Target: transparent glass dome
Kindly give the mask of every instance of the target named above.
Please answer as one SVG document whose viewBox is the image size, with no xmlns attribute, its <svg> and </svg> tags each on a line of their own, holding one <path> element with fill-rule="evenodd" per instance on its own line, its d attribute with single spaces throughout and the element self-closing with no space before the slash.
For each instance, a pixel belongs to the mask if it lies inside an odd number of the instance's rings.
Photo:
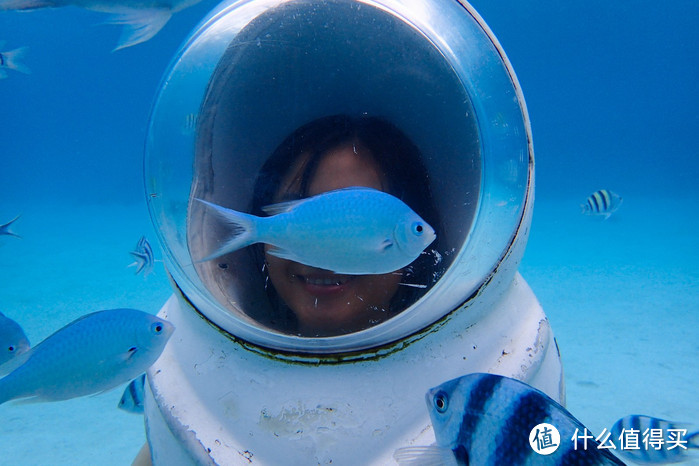
<svg viewBox="0 0 699 466">
<path fill-rule="evenodd" d="M 145 179 L 150 212 L 164 252 L 165 263 L 179 289 L 200 313 L 237 338 L 270 349 L 303 353 L 333 353 L 363 350 L 392 342 L 422 330 L 465 303 L 492 275 L 516 236 L 530 190 L 533 165 L 526 109 L 514 74 L 493 35 L 470 6 L 455 0 L 251 0 L 224 2 L 196 30 L 178 53 L 165 77 L 153 110 L 146 149 Z M 437 238 L 414 263 L 392 274 L 400 276 L 389 304 L 367 304 L 364 320 L 314 332 L 302 312 L 287 302 L 281 285 L 274 283 L 275 266 L 261 244 L 250 246 L 204 261 L 232 236 L 231 226 L 199 199 L 239 212 L 254 213 L 264 186 L 272 203 L 284 200 L 289 191 L 301 198 L 329 190 L 290 190 L 288 180 L 299 178 L 299 154 L 278 156 L 292 141 L 311 139 L 307 128 L 324 128 L 327 121 L 352 130 L 353 152 L 378 161 L 379 188 L 397 196 L 434 225 Z M 343 276 L 334 281 L 317 272 L 301 280 L 342 288 L 365 280 L 369 288 L 389 287 L 378 276 Z M 322 186 L 371 185 L 365 179 L 345 181 L 346 169 Z M 328 150 L 320 155 L 308 186 L 316 186 Z M 393 135 L 368 143 L 364 132 L 378 128 Z M 351 293 L 362 302 L 372 300 L 356 288 Z M 322 309 L 325 289 L 314 306 Z M 307 272 L 291 272 L 290 282 Z M 380 186 L 402 186 L 391 191 Z"/>
</svg>

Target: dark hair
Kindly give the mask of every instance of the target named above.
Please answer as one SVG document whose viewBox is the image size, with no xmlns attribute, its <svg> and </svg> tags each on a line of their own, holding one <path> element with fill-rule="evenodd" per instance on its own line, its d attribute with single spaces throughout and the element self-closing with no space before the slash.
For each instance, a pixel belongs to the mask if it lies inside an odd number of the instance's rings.
<svg viewBox="0 0 699 466">
<path fill-rule="evenodd" d="M 428 175 L 419 150 L 396 126 L 380 118 L 364 116 L 355 118 L 345 115 L 334 115 L 315 120 L 297 129 L 281 143 L 261 169 L 255 182 L 251 210 L 252 215 L 264 216 L 263 207 L 274 203 L 283 179 L 295 161 L 306 153 L 308 157 L 301 172 L 300 187 L 300 198 L 308 197 L 308 187 L 322 158 L 331 150 L 348 143 L 360 144 L 377 164 L 381 175 L 387 184 L 384 190 L 403 201 L 434 228 L 438 238 L 429 249 L 440 251 L 437 243 L 443 230 L 433 200 Z M 404 284 L 414 286 L 401 286 L 391 302 L 391 311 L 396 313 L 403 310 L 425 293 L 439 277 L 435 267 L 437 260 L 428 254 L 422 254 L 406 271 L 403 277 Z M 294 316 L 264 277 L 268 297 L 277 316 L 272 319 L 274 326 L 288 326 Z M 253 245 L 257 270 L 264 270 L 264 253 L 262 244 Z"/>
</svg>

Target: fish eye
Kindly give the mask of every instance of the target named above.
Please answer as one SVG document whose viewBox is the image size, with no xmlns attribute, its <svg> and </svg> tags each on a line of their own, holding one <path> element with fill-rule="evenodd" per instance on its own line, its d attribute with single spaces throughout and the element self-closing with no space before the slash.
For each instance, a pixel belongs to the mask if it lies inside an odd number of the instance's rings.
<svg viewBox="0 0 699 466">
<path fill-rule="evenodd" d="M 151 327 L 152 332 L 156 334 L 156 335 L 162 333 L 162 332 L 164 328 L 163 324 L 160 322 L 155 322 L 157 323 L 153 323 Z"/>
<path fill-rule="evenodd" d="M 8 349 L 10 353 L 13 353 L 15 351 L 15 347 L 13 346 L 9 346 Z"/>
<path fill-rule="evenodd" d="M 434 405 L 437 412 L 441 413 L 445 413 L 448 407 L 448 398 L 447 394 L 443 392 L 439 392 L 434 398 Z"/>
<path fill-rule="evenodd" d="M 419 236 L 423 234 L 424 230 L 422 223 L 418 222 L 414 222 L 412 225 L 412 231 L 415 235 Z"/>
</svg>

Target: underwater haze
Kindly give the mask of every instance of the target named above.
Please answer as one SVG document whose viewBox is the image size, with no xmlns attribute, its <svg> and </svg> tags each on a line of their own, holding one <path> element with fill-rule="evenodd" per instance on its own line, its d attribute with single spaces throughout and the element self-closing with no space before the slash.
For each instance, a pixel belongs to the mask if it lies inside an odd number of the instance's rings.
<svg viewBox="0 0 699 466">
<path fill-rule="evenodd" d="M 689 0 L 658 2 L 647 0 L 475 0 L 470 2 L 486 21 L 506 51 L 522 87 L 532 123 L 536 164 L 536 199 L 528 246 L 520 270 L 544 307 L 560 347 L 566 379 L 568 409 L 594 433 L 610 429 L 616 420 L 631 413 L 699 424 L 699 234 L 699 94 L 699 1 Z M 2 122 L 0 129 L 0 225 L 22 215 L 10 228 L 22 238 L 0 235 L 0 311 L 20 324 L 33 345 L 77 317 L 100 309 L 135 308 L 156 314 L 171 292 L 164 267 L 158 262 L 150 275 L 134 274 L 132 251 L 141 235 L 152 239 L 156 260 L 161 257 L 147 211 L 143 183 L 143 150 L 150 109 L 167 66 L 187 36 L 218 2 L 205 0 L 173 16 L 155 38 L 114 52 L 120 33 L 120 26 L 105 24 L 105 14 L 70 7 L 19 12 L 0 11 L 0 53 L 27 46 L 22 60 L 30 75 L 10 69 L 0 83 Z M 0 410 L 0 465 L 130 464 L 145 441 L 143 417 L 117 409 L 122 387 L 97 396 L 44 404 L 2 404 Z M 608 218 L 581 214 L 581 206 L 592 193 L 603 188 L 623 196 L 623 204 Z"/>
</svg>

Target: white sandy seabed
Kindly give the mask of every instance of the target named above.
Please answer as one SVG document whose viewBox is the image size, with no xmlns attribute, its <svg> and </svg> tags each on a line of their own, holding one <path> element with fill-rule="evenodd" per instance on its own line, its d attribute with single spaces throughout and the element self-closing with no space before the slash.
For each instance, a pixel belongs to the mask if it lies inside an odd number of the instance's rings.
<svg viewBox="0 0 699 466">
<path fill-rule="evenodd" d="M 568 409 L 594 433 L 611 428 L 616 419 L 628 414 L 646 414 L 673 420 L 698 423 L 699 351 L 699 226 L 696 199 L 626 199 L 618 212 L 607 220 L 580 215 L 578 200 L 543 200 L 537 202 L 528 248 L 520 270 L 545 308 L 560 346 L 566 375 Z M 33 345 L 80 315 L 102 309 L 132 307 L 156 313 L 171 291 L 160 263 L 149 277 L 135 276 L 129 253 L 144 233 L 155 246 L 155 236 L 143 205 L 78 206 L 28 204 L 10 212 L 7 205 L 0 208 L 0 222 L 22 213 L 14 228 L 23 238 L 0 237 L 0 310 L 21 324 Z M 10 404 L 0 405 L 0 464 L 30 465 L 129 464 L 145 440 L 142 417 L 116 409 L 122 393 L 122 387 L 103 394 L 56 403 Z"/>
</svg>

